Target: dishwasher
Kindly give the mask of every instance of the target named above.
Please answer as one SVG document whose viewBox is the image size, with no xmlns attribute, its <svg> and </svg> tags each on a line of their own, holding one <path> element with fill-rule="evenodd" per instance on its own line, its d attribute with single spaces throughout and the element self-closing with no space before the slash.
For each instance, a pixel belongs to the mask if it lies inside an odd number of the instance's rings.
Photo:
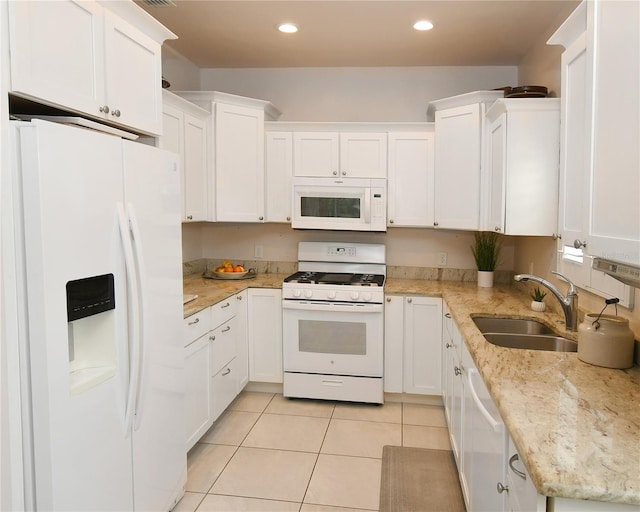
<svg viewBox="0 0 640 512">
<path fill-rule="evenodd" d="M 465 385 L 468 391 L 465 395 L 465 443 L 463 464 L 467 475 L 469 510 L 476 512 L 494 512 L 505 508 L 505 496 L 508 438 L 505 426 L 484 382 L 465 347 L 463 359 L 467 359 L 466 364 L 466 380 Z"/>
</svg>

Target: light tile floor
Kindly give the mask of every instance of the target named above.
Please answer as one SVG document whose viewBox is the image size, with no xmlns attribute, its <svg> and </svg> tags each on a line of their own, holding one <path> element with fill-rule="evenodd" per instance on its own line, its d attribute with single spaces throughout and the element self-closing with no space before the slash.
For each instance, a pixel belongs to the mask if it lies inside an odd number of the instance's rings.
<svg viewBox="0 0 640 512">
<path fill-rule="evenodd" d="M 279 394 L 243 391 L 188 454 L 188 478 L 185 496 L 174 510 L 178 512 L 286 511 L 305 512 L 353 512 L 378 510 L 380 486 L 382 449 L 385 444 L 438 449 L 450 449 L 443 408 L 438 406 L 392 403 L 373 405 L 285 398 Z"/>
</svg>

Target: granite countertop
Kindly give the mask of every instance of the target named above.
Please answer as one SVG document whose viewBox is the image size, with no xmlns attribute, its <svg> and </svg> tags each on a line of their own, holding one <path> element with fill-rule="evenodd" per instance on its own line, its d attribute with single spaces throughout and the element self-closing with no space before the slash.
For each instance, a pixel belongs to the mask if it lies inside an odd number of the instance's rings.
<svg viewBox="0 0 640 512">
<path fill-rule="evenodd" d="M 564 317 L 554 312 L 539 313 L 531 310 L 529 296 L 511 285 L 501 285 L 488 289 L 478 288 L 475 283 L 464 283 L 388 278 L 384 288 L 387 294 L 411 294 L 443 297 L 495 402 L 539 493 L 544 496 L 614 502 L 640 505 L 640 369 L 637 365 L 628 370 L 616 370 L 596 367 L 582 362 L 572 353 L 509 349 L 489 344 L 472 321 L 472 316 L 485 315 L 536 318 L 551 326 L 559 334 L 576 339 L 576 333 L 567 332 L 564 327 Z M 187 276 L 184 280 L 184 294 L 199 294 L 199 299 L 185 305 L 184 316 L 188 316 L 248 287 L 281 288 L 285 274 L 262 274 L 251 280 L 215 281 L 196 276 Z"/>
</svg>

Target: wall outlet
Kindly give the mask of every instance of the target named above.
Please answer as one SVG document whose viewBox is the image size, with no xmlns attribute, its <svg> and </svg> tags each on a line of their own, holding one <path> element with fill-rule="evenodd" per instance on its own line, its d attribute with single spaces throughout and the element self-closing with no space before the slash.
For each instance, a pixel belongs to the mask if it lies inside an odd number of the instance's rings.
<svg viewBox="0 0 640 512">
<path fill-rule="evenodd" d="M 258 259 L 261 258 L 263 258 L 264 251 L 264 247 L 261 245 L 255 245 L 254 248 L 254 257 Z"/>
<path fill-rule="evenodd" d="M 448 262 L 448 253 L 446 252 L 439 252 L 438 255 L 438 266 L 442 267 L 447 266 Z"/>
</svg>

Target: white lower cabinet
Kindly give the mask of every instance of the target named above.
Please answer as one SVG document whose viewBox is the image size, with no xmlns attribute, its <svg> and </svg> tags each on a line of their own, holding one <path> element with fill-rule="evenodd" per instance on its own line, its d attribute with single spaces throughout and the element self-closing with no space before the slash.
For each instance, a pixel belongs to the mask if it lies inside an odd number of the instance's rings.
<svg viewBox="0 0 640 512">
<path fill-rule="evenodd" d="M 428 395 L 441 395 L 441 385 L 442 298 L 411 296 L 387 296 L 385 304 L 385 355 L 384 388 L 385 392 L 401 392 Z"/>
<path fill-rule="evenodd" d="M 252 288 L 248 290 L 248 320 L 249 368 L 249 381 L 258 382 L 283 383 L 282 326 L 282 293 L 280 289 Z"/>
<path fill-rule="evenodd" d="M 197 442 L 224 410 L 246 385 L 248 377 L 246 326 L 246 290 L 217 303 L 212 306 L 184 319 L 186 384 L 185 382 L 186 398 L 185 414 L 186 420 L 186 446 L 187 452 Z"/>
</svg>

